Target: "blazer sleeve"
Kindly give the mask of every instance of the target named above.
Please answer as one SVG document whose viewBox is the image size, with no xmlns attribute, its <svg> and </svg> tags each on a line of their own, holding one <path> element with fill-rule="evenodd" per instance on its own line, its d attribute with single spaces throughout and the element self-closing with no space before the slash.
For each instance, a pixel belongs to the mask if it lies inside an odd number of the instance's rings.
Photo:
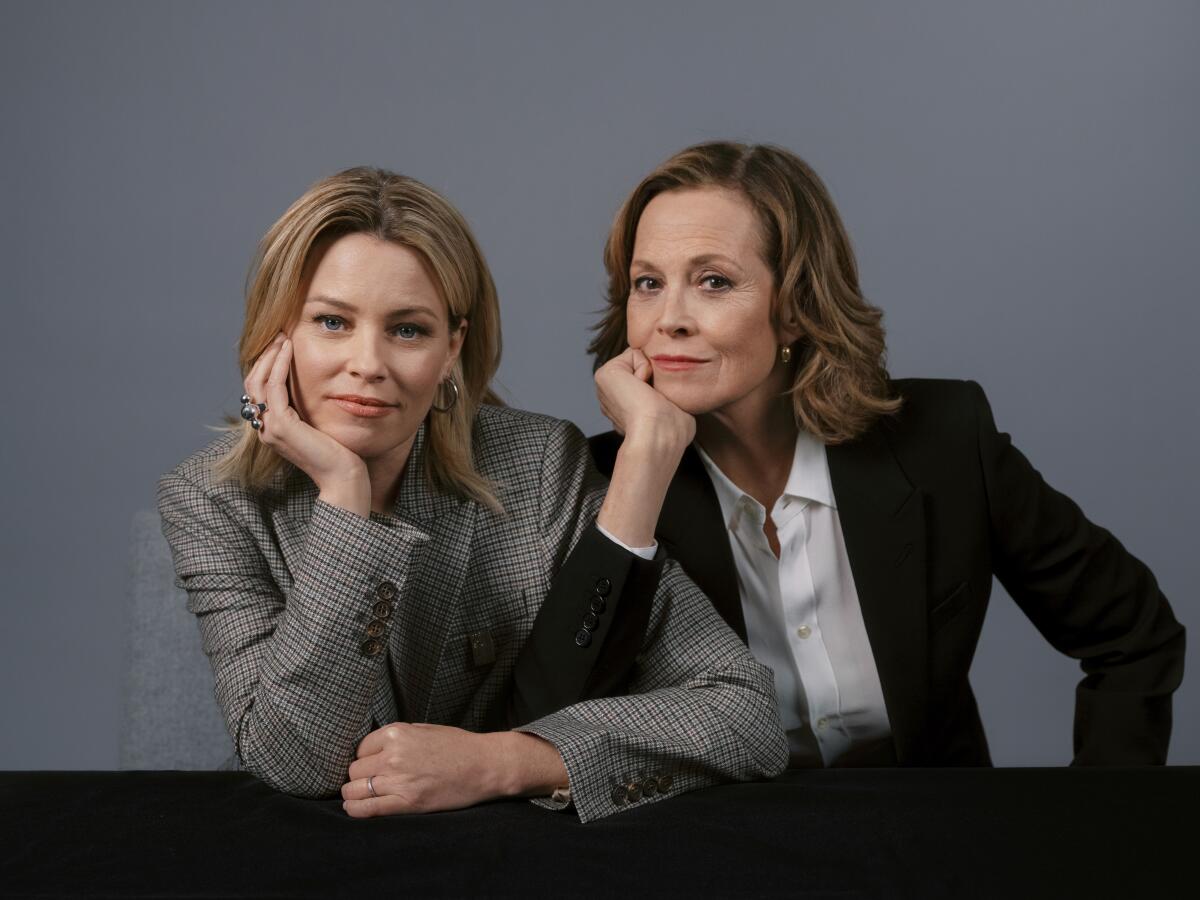
<svg viewBox="0 0 1200 900">
<path fill-rule="evenodd" d="M 1080 661 L 1084 676 L 1076 691 L 1073 765 L 1124 765 L 1163 764 L 1166 760 L 1172 721 L 1171 696 L 1182 680 L 1185 634 L 1148 568 L 1124 549 L 1108 531 L 1090 522 L 1070 499 L 1050 487 L 1004 433 L 997 431 L 984 391 L 972 381 L 980 460 L 987 494 L 995 576 L 1054 648 Z"/>
<path fill-rule="evenodd" d="M 560 423 L 547 443 L 541 475 L 539 518 L 544 558 L 561 562 L 516 663 L 513 679 L 510 724 L 524 724 L 583 700 L 623 693 L 629 684 L 633 662 L 643 644 L 654 596 L 666 557 L 661 545 L 653 560 L 645 560 L 604 536 L 594 524 L 607 488 L 607 480 L 593 467 L 582 435 L 570 423 Z"/>
<path fill-rule="evenodd" d="M 773 677 L 770 670 L 758 663 L 678 565 L 668 560 L 642 608 L 644 618 L 620 639 L 636 642 L 636 660 L 625 684 L 626 696 L 582 700 L 518 728 L 548 740 L 558 749 L 568 772 L 572 800 L 583 822 L 691 789 L 726 781 L 773 777 L 787 765 L 787 745 L 777 714 Z M 552 556 L 563 557 L 573 534 L 587 532 L 604 492 L 583 436 L 573 426 L 565 424 L 548 447 L 543 487 L 543 526 Z M 578 638 L 588 615 L 593 635 L 601 635 L 618 587 L 588 573 L 581 581 L 587 592 L 564 594 L 563 612 L 544 616 L 557 625 L 546 633 L 558 637 L 549 660 L 574 650 L 586 661 L 571 671 L 586 671 L 598 647 Z M 543 669 L 540 677 L 555 678 L 554 670 Z"/>
<path fill-rule="evenodd" d="M 423 536 L 413 528 L 386 526 L 317 500 L 306 535 L 302 561 L 284 590 L 272 575 L 263 548 L 271 542 L 266 528 L 251 525 L 228 504 L 177 471 L 162 477 L 157 492 L 164 534 L 172 550 L 179 585 L 188 592 L 188 608 L 198 617 L 203 647 L 213 667 L 217 697 L 242 766 L 278 790 L 306 797 L 326 797 L 338 793 L 360 740 L 370 729 L 370 705 L 377 680 L 386 678 L 386 636 L 370 637 L 367 628 L 373 622 L 390 620 L 382 606 L 402 592 L 408 560 Z"/>
</svg>

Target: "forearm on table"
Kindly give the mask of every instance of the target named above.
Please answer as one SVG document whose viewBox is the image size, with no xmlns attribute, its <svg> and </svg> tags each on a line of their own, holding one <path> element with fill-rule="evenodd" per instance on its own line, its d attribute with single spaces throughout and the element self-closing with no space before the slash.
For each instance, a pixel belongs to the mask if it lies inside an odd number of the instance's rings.
<svg viewBox="0 0 1200 900">
<path fill-rule="evenodd" d="M 386 662 L 387 630 L 396 619 L 391 610 L 402 591 L 415 541 L 404 529 L 386 527 L 321 503 L 314 510 L 303 559 L 281 611 L 267 627 L 256 667 L 240 665 L 236 659 L 224 667 L 230 679 L 254 677 L 254 685 L 228 691 L 243 698 L 236 739 L 243 765 L 280 789 L 307 796 L 323 796 L 339 790 L 356 745 L 370 727 L 370 707 Z M 228 623 L 225 633 L 212 635 L 216 643 L 236 647 L 235 654 L 251 651 L 239 614 L 230 609 L 222 614 Z M 380 634 L 368 633 L 368 623 L 384 626 Z M 378 613 L 380 603 L 388 604 L 387 616 Z"/>
</svg>

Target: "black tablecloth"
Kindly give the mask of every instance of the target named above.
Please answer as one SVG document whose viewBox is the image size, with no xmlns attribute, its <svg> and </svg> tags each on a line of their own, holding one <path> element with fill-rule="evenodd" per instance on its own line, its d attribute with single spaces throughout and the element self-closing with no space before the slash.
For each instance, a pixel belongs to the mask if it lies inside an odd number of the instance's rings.
<svg viewBox="0 0 1200 900">
<path fill-rule="evenodd" d="M 309 801 L 282 795 L 242 773 L 0 773 L 0 895 L 11 896 L 262 897 L 578 896 L 999 897 L 1109 897 L 1158 898 L 1200 896 L 1200 879 L 1191 875 L 1200 833 L 1200 767 L 1158 769 L 832 770 L 792 771 L 776 782 L 725 786 L 685 794 L 582 826 L 573 814 L 549 812 L 523 801 L 496 803 L 465 811 L 367 820 L 349 819 L 337 801 Z"/>
</svg>

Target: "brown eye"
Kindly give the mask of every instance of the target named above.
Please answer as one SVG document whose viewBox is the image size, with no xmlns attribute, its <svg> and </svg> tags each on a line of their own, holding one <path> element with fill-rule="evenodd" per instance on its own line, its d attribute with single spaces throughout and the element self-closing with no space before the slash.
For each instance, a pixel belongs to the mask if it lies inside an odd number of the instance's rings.
<svg viewBox="0 0 1200 900">
<path fill-rule="evenodd" d="M 634 287 L 638 290 L 657 290 L 660 286 L 658 280 L 649 276 L 642 276 L 634 280 Z"/>
<path fill-rule="evenodd" d="M 731 282 L 723 276 L 717 275 L 706 275 L 701 279 L 701 283 L 706 285 L 714 290 L 724 290 L 732 286 Z"/>
</svg>

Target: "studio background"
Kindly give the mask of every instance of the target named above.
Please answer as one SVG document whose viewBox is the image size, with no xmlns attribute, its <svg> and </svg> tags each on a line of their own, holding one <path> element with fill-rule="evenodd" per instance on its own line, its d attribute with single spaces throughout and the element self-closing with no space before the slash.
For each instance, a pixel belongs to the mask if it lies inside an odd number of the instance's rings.
<svg viewBox="0 0 1200 900">
<path fill-rule="evenodd" d="M 2 240 L 7 408 L 1 452 L 6 500 L 0 641 L 0 769 L 111 768 L 117 764 L 131 516 L 153 506 L 156 477 L 213 436 L 205 427 L 235 411 L 241 383 L 234 363 L 245 276 L 257 239 L 312 181 L 356 163 L 384 165 L 426 181 L 463 209 L 486 253 L 501 293 L 505 349 L 498 385 L 512 404 L 574 420 L 589 434 L 607 428 L 595 402 L 585 345 L 604 291 L 601 244 L 620 200 L 652 166 L 682 146 L 713 137 L 779 143 L 808 159 L 829 185 L 856 245 L 866 296 L 885 310 L 893 375 L 976 379 L 986 388 L 997 420 L 1046 477 L 1150 566 L 1196 645 L 1199 518 L 1195 264 L 1200 240 L 1198 4 L 1188 2 L 903 3 L 554 2 L 4 3 L 0 43 Z M 997 765 L 1058 765 L 1069 761 L 1076 663 L 1055 654 L 997 586 L 972 676 Z M 1172 763 L 1200 764 L 1195 678 L 1176 693 Z"/>
</svg>

